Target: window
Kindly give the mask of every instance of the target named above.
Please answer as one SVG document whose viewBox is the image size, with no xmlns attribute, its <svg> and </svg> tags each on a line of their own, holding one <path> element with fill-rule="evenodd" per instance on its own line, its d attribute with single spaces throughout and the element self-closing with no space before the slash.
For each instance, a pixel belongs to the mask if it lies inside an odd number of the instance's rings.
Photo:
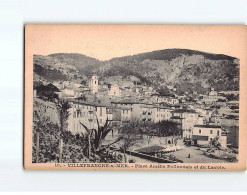
<svg viewBox="0 0 247 195">
<path fill-rule="evenodd" d="M 100 116 L 102 116 L 102 107 L 100 107 Z"/>
<path fill-rule="evenodd" d="M 210 134 L 213 134 L 213 130 L 210 130 Z"/>
<path fill-rule="evenodd" d="M 199 133 L 201 134 L 201 129 L 199 129 Z"/>
<path fill-rule="evenodd" d="M 217 136 L 219 136 L 219 130 L 217 130 Z"/>
<path fill-rule="evenodd" d="M 95 84 L 97 84 L 97 81 L 95 81 Z"/>
</svg>

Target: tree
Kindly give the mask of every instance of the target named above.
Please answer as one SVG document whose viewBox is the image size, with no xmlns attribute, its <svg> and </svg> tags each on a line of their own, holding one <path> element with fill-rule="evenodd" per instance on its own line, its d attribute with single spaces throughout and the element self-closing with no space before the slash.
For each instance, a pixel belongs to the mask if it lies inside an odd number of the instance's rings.
<svg viewBox="0 0 247 195">
<path fill-rule="evenodd" d="M 43 98 L 41 99 L 48 99 L 46 100 L 51 101 L 58 100 L 59 98 L 57 92 L 61 92 L 60 91 L 57 87 L 50 83 L 51 84 L 46 85 L 40 84 L 42 85 L 37 86 L 37 83 L 33 88 L 37 90 L 37 94 L 41 97 Z"/>
<path fill-rule="evenodd" d="M 171 94 L 171 92 L 168 88 L 167 86 L 162 86 L 156 91 L 161 95 L 166 95 L 164 96 L 169 95 Z"/>
<path fill-rule="evenodd" d="M 211 144 L 212 142 L 212 146 L 217 147 L 221 146 L 221 145 L 219 141 L 219 136 L 216 136 L 216 137 L 212 139 Z"/>
<path fill-rule="evenodd" d="M 96 118 L 97 122 L 98 129 L 93 129 L 91 130 L 87 128 L 84 124 L 80 122 L 80 124 L 84 127 L 88 134 L 87 135 L 88 139 L 88 143 L 91 144 L 91 136 L 93 140 L 92 145 L 93 151 L 96 152 L 100 151 L 101 149 L 102 142 L 108 134 L 108 133 L 113 129 L 109 128 L 110 122 L 109 124 L 108 118 L 103 126 L 100 126 L 99 123 L 98 118 Z"/>
<path fill-rule="evenodd" d="M 35 162 L 38 163 L 39 163 L 39 156 L 40 138 L 40 134 L 45 128 L 47 124 L 50 120 L 50 118 L 46 116 L 45 115 L 45 111 L 44 107 L 40 104 L 36 102 L 33 104 L 35 104 L 34 107 L 36 108 L 33 114 L 34 127 L 36 140 L 33 142 L 36 143 L 36 149 L 35 153 L 36 157 Z"/>
<path fill-rule="evenodd" d="M 121 139 L 123 139 L 123 143 L 121 147 L 124 153 L 124 161 L 126 164 L 127 160 L 126 151 L 132 146 L 136 144 L 137 141 L 142 139 L 143 131 L 140 127 L 140 123 L 138 122 L 131 122 L 133 123 L 129 123 L 123 126 L 121 129 L 122 136 Z"/>
<path fill-rule="evenodd" d="M 59 133 L 59 163 L 62 163 L 62 159 L 63 145 L 63 137 L 65 129 L 66 129 L 67 123 L 68 118 L 70 113 L 69 112 L 69 108 L 71 108 L 68 102 L 67 101 L 61 100 L 62 101 L 58 101 L 57 106 L 58 113 L 59 117 L 60 126 Z"/>
</svg>

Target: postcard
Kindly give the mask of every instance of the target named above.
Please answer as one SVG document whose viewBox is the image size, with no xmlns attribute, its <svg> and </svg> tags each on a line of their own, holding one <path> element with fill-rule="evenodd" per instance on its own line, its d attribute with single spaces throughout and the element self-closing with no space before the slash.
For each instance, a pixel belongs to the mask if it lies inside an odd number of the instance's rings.
<svg viewBox="0 0 247 195">
<path fill-rule="evenodd" d="M 94 24 L 90 25 L 78 24 L 26 24 L 25 29 L 25 65 L 24 164 L 25 169 L 84 170 L 119 170 L 186 171 L 241 171 L 246 170 L 246 136 L 247 82 L 247 28 L 243 25 L 112 25 Z"/>
</svg>

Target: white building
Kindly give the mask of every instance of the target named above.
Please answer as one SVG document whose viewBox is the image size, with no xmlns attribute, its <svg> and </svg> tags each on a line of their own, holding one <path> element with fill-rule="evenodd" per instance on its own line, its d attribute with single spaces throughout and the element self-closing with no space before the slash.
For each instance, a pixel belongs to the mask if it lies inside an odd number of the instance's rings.
<svg viewBox="0 0 247 195">
<path fill-rule="evenodd" d="M 68 129 L 72 134 L 81 133 L 85 133 L 86 131 L 82 125 L 79 123 L 83 123 L 88 129 L 98 129 L 97 120 L 98 119 L 100 127 L 104 125 L 107 119 L 106 107 L 102 105 L 100 105 L 73 100 L 69 100 L 71 107 L 69 110 L 70 116 L 69 114 L 68 123 Z"/>
<path fill-rule="evenodd" d="M 219 143 L 222 145 L 220 146 L 226 147 L 227 142 L 226 135 L 222 135 L 222 130 L 220 126 L 206 125 L 195 125 L 192 132 L 192 144 L 195 145 L 210 145 L 213 139 L 217 137 L 219 138 Z"/>
<path fill-rule="evenodd" d="M 170 120 L 171 116 L 172 118 L 172 112 L 171 114 L 172 109 L 160 106 L 154 106 L 154 121 L 155 123 L 160 122 L 166 120 Z"/>
<path fill-rule="evenodd" d="M 74 97 L 75 95 L 75 93 L 73 89 L 65 88 L 67 89 L 63 89 L 62 92 L 62 96 L 65 97 Z"/>
<path fill-rule="evenodd" d="M 121 96 L 121 90 L 117 84 L 115 84 L 111 86 L 108 92 L 109 97 L 110 96 L 114 96 L 119 97 Z"/>
<path fill-rule="evenodd" d="M 192 110 L 188 110 L 180 109 L 178 110 L 172 111 L 172 116 L 170 120 L 171 120 L 180 124 L 183 131 L 182 136 L 183 134 L 183 139 L 190 139 L 192 135 L 192 130 L 194 126 L 194 125 L 198 123 L 198 113 Z"/>
</svg>

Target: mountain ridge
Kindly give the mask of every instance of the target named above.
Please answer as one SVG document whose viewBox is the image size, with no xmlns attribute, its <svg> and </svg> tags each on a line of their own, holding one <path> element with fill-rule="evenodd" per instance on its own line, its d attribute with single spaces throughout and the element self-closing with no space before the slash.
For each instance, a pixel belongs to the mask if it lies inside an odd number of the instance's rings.
<svg viewBox="0 0 247 195">
<path fill-rule="evenodd" d="M 84 80 L 93 74 L 97 74 L 103 78 L 106 77 L 121 76 L 123 80 L 129 75 L 135 76 L 148 85 L 152 85 L 158 88 L 167 85 L 172 85 L 182 92 L 180 93 L 197 91 L 204 94 L 211 87 L 217 90 L 238 90 L 239 86 L 239 61 L 237 58 L 221 54 L 213 54 L 205 52 L 187 49 L 180 49 L 174 48 L 172 49 L 167 49 L 154 51 L 132 55 L 113 58 L 109 60 L 103 61 L 82 54 L 74 53 L 57 53 L 42 57 L 40 61 L 44 60 L 43 68 L 46 68 L 45 64 L 49 62 L 52 65 L 48 67 L 50 68 L 54 63 L 54 67 L 59 65 L 60 71 L 62 70 L 65 75 L 70 74 L 70 79 Z M 39 66 L 39 61 L 34 55 L 34 65 Z M 73 66 L 76 70 L 71 70 Z M 72 74 L 76 71 L 76 75 Z"/>
</svg>

